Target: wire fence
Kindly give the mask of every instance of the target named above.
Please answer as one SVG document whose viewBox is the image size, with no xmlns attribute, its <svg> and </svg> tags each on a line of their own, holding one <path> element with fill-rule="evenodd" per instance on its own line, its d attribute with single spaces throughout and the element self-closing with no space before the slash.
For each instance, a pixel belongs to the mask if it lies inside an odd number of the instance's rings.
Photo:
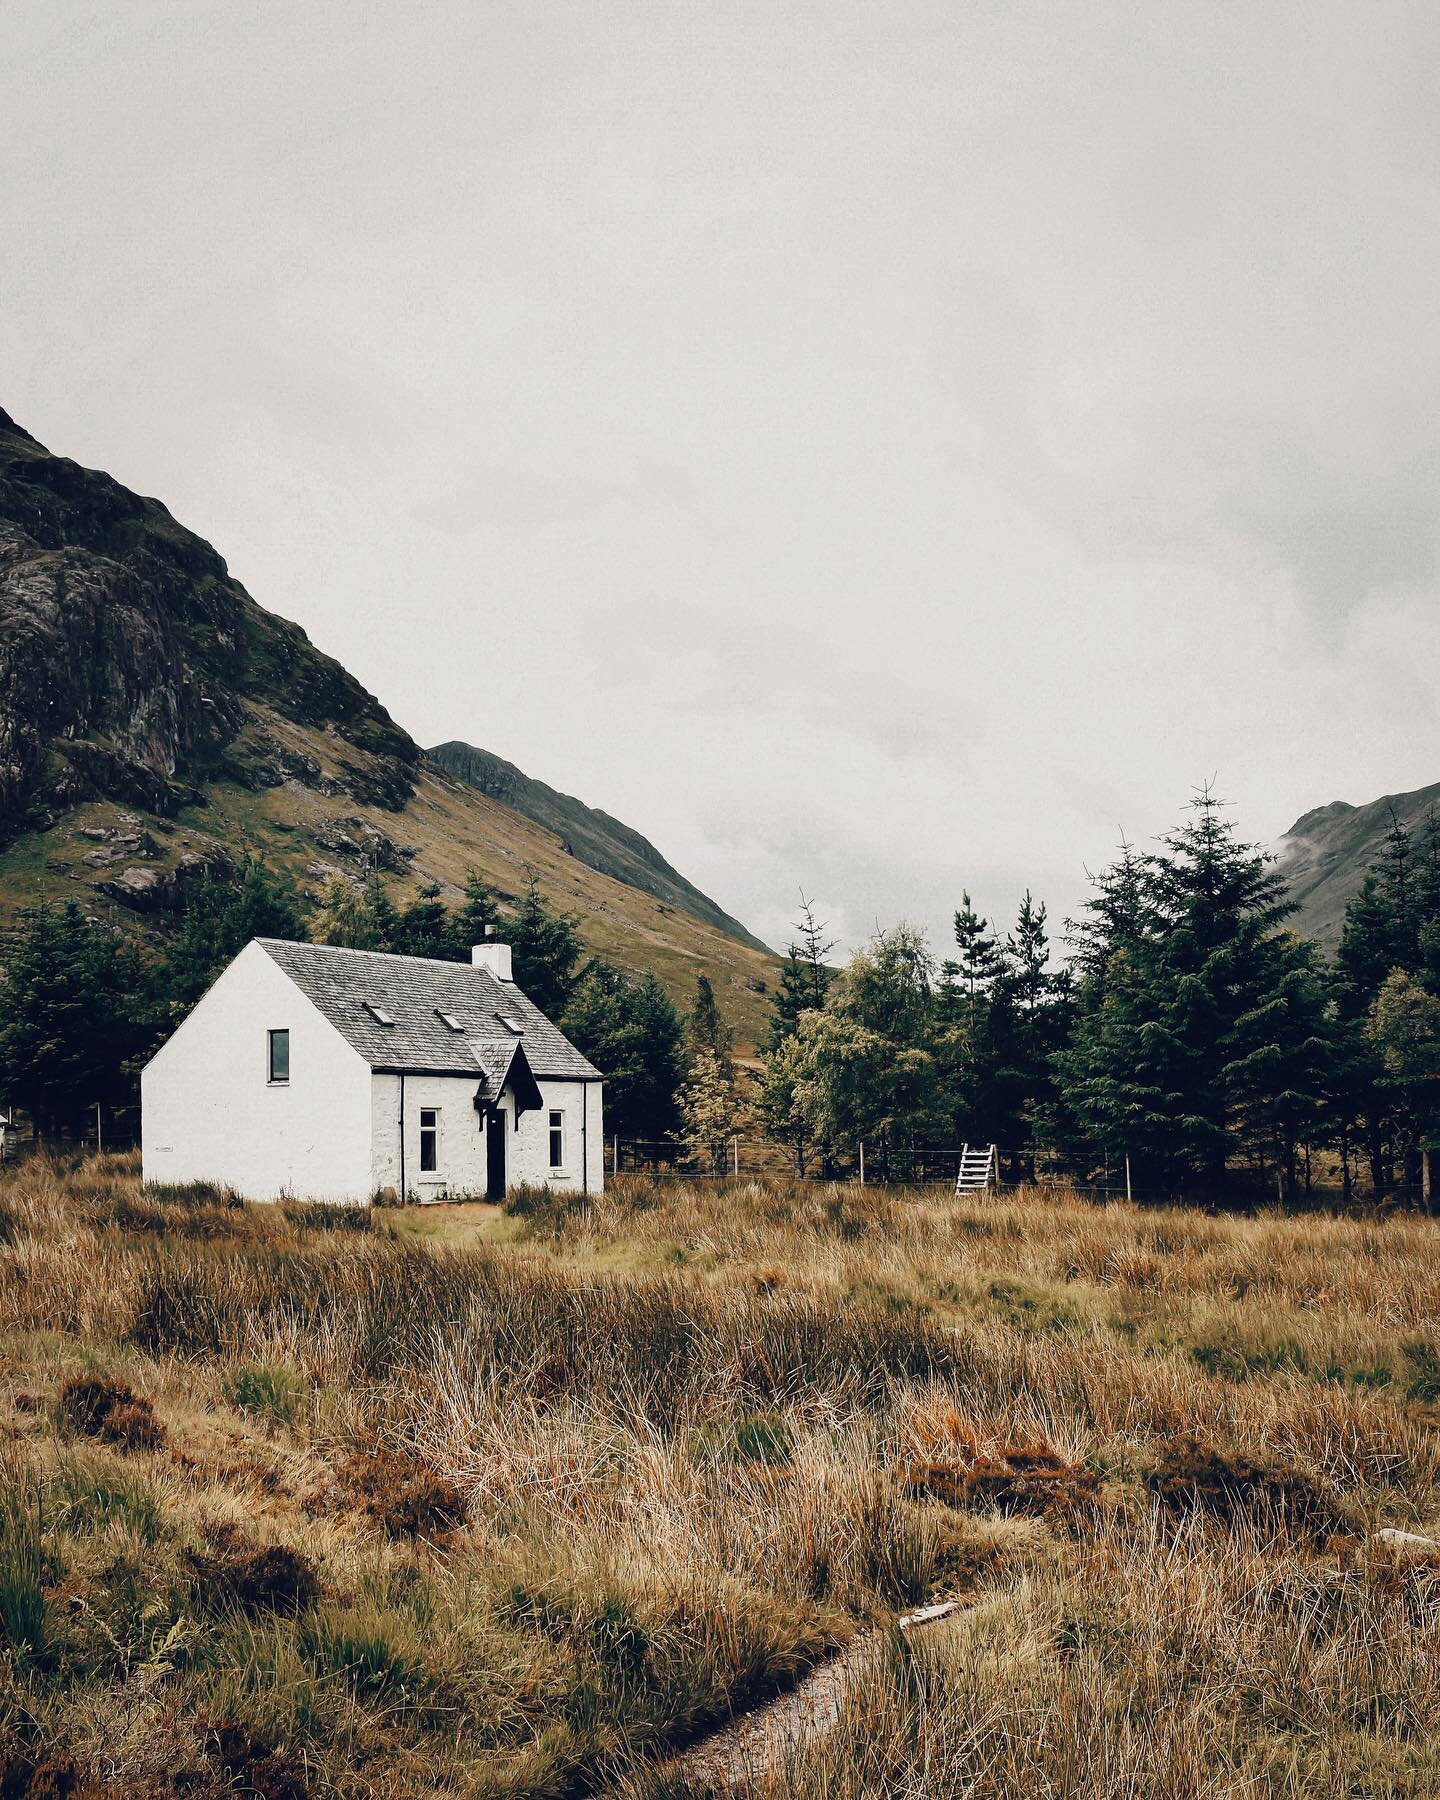
<svg viewBox="0 0 1440 1800">
<path fill-rule="evenodd" d="M 762 1138 L 732 1136 L 708 1142 L 674 1139 L 646 1141 L 612 1135 L 605 1138 L 605 1167 L 607 1175 L 644 1174 L 660 1179 L 733 1180 L 748 1176 L 772 1176 L 821 1181 L 853 1181 L 866 1185 L 955 1186 L 963 1153 L 975 1145 L 886 1145 L 864 1142 L 828 1153 L 810 1145 L 799 1155 L 793 1147 Z M 1127 1194 L 1127 1176 L 1124 1164 L 1083 1172 L 1063 1171 L 1049 1152 L 1026 1149 L 997 1152 L 998 1185 L 1061 1185 L 1101 1196 Z"/>
</svg>

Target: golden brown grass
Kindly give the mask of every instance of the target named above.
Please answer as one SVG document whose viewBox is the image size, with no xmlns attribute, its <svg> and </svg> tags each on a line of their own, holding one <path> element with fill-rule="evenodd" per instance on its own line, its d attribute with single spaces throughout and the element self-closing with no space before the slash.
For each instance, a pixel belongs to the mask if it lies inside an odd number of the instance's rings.
<svg viewBox="0 0 1440 1800">
<path fill-rule="evenodd" d="M 1430 1794 L 1440 1780 L 1440 1574 L 1368 1541 L 1377 1525 L 1433 1530 L 1440 1516 L 1440 1231 L 1428 1221 L 1203 1217 L 1025 1193 L 997 1200 L 778 1183 L 619 1183 L 597 1203 L 559 1197 L 502 1220 L 476 1207 L 400 1214 L 238 1206 L 220 1194 L 143 1192 L 129 1159 L 34 1162 L 0 1180 L 0 1417 L 8 1488 L 0 1517 L 0 1604 L 11 1650 L 0 1674 L 0 1755 L 22 1771 L 15 1792 L 105 1781 L 127 1792 L 538 1795 L 689 1792 L 650 1757 L 784 1682 L 856 1631 L 942 1589 L 972 1592 L 973 1609 L 868 1669 L 837 1731 L 794 1754 L 752 1791 L 820 1795 Z M 157 1432 L 87 1432 L 79 1401 L 122 1391 Z"/>
</svg>

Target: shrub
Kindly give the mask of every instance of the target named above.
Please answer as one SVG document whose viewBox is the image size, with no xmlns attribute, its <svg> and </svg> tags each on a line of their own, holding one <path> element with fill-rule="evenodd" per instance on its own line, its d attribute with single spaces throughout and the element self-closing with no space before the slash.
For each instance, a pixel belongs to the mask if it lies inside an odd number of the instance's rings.
<svg viewBox="0 0 1440 1800">
<path fill-rule="evenodd" d="M 1328 1490 L 1303 1471 L 1286 1465 L 1262 1463 L 1244 1455 L 1227 1456 L 1213 1445 L 1190 1435 L 1166 1445 L 1156 1466 L 1145 1475 L 1145 1484 L 1163 1514 L 1180 1519 L 1201 1513 L 1228 1525 L 1277 1526 L 1313 1543 L 1347 1535 L 1351 1524 Z"/>
<path fill-rule="evenodd" d="M 213 1528 L 203 1548 L 189 1552 L 189 1561 L 203 1602 L 214 1612 L 232 1607 L 250 1616 L 265 1613 L 296 1614 L 308 1606 L 318 1592 L 319 1583 L 311 1561 L 293 1547 L 280 1544 L 258 1547 L 247 1544 L 232 1526 Z"/>
<path fill-rule="evenodd" d="M 309 1790 L 303 1765 L 268 1739 L 258 1735 L 245 1725 L 231 1718 L 212 1723 L 207 1732 L 207 1748 L 227 1778 L 240 1792 L 257 1800 L 306 1800 Z"/>
<path fill-rule="evenodd" d="M 371 1515 L 391 1537 L 438 1538 L 463 1525 L 466 1513 L 465 1498 L 460 1489 L 418 1461 L 390 1450 L 378 1449 L 373 1452 L 353 1455 L 343 1472 L 348 1485 L 358 1494 Z"/>
<path fill-rule="evenodd" d="M 912 1464 L 901 1472 L 901 1489 L 912 1496 L 933 1499 L 957 1508 L 979 1501 L 1005 1511 L 1071 1525 L 1095 1515 L 1101 1506 L 1101 1491 L 1098 1476 L 1082 1463 L 1069 1462 L 1047 1443 L 1008 1446 L 977 1452 L 963 1460 Z"/>
<path fill-rule="evenodd" d="M 287 1427 L 295 1424 L 305 1393 L 305 1383 L 298 1373 L 285 1365 L 255 1363 L 243 1365 L 227 1374 L 222 1384 L 226 1399 L 239 1410 L 267 1418 L 277 1425 Z"/>
<path fill-rule="evenodd" d="M 73 1428 L 85 1435 L 98 1438 L 127 1450 L 148 1450 L 160 1448 L 167 1441 L 164 1426 L 154 1415 L 150 1402 L 138 1395 L 124 1382 L 92 1377 L 74 1377 L 67 1381 L 60 1395 L 61 1414 Z"/>
</svg>

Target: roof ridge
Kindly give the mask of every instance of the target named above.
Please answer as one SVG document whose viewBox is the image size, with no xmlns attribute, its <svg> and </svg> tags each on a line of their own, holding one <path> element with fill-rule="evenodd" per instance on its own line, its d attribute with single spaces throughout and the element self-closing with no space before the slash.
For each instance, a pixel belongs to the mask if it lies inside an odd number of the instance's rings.
<svg viewBox="0 0 1440 1800">
<path fill-rule="evenodd" d="M 356 947 L 314 943 L 314 940 L 260 937 L 253 940 L 263 946 L 275 945 L 303 948 L 337 955 L 363 957 L 405 963 L 417 963 L 432 967 L 448 969 L 460 969 L 483 975 L 501 986 L 514 987 L 515 983 L 502 983 L 487 969 L 473 963 L 446 958 L 421 957 L 405 953 L 363 949 Z"/>
</svg>

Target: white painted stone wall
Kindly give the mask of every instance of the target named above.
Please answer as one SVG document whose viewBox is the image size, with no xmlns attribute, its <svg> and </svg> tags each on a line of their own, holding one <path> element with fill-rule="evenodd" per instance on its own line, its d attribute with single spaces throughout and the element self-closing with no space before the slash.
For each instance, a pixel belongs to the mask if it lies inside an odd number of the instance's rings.
<svg viewBox="0 0 1440 1800">
<path fill-rule="evenodd" d="M 511 1141 L 510 1182 L 544 1184 L 598 1194 L 603 1191 L 604 1169 L 601 1084 L 541 1078 L 537 1081 L 544 1101 L 540 1109 L 525 1112 Z M 559 1169 L 552 1169 L 549 1160 L 549 1115 L 552 1108 L 564 1112 L 564 1161 Z"/>
<path fill-rule="evenodd" d="M 408 1074 L 404 1079 L 404 1177 L 407 1196 L 413 1200 L 484 1197 L 487 1179 L 487 1144 L 472 1102 L 480 1078 Z M 510 1185 L 534 1183 L 601 1193 L 604 1179 L 602 1096 L 600 1083 L 545 1079 L 539 1082 L 544 1105 L 522 1114 L 516 1131 L 512 1096 L 503 1097 L 507 1137 L 507 1178 Z M 369 1192 L 401 1191 L 400 1136 L 401 1079 L 398 1075 L 376 1073 L 372 1089 L 372 1157 Z M 439 1166 L 433 1174 L 420 1170 L 420 1112 L 430 1107 L 439 1110 Z M 553 1108 L 564 1112 L 564 1160 L 559 1170 L 549 1164 L 549 1113 Z"/>
<path fill-rule="evenodd" d="M 257 1201 L 289 1195 L 310 1200 L 362 1200 L 370 1198 L 371 1074 L 368 1066 L 259 947 L 253 943 L 244 949 L 142 1072 L 142 1171 L 145 1182 L 215 1181 Z M 290 1031 L 290 1080 L 282 1085 L 268 1082 L 268 1031 L 281 1028 Z"/>
<path fill-rule="evenodd" d="M 483 1197 L 486 1183 L 485 1141 L 472 1101 L 480 1080 L 478 1073 L 464 1078 L 409 1073 L 403 1080 L 405 1124 L 404 1178 L 407 1196 L 412 1199 Z M 372 1191 L 401 1190 L 400 1134 L 401 1076 L 376 1073 L 373 1078 L 372 1107 L 373 1130 Z M 420 1172 L 420 1114 L 422 1108 L 435 1108 L 439 1115 L 438 1170 L 432 1174 Z"/>
</svg>

